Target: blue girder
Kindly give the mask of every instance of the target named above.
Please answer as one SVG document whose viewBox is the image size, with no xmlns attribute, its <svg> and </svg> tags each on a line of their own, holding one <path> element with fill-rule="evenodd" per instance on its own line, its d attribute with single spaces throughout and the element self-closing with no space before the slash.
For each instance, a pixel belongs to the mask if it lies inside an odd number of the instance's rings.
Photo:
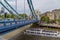
<svg viewBox="0 0 60 40">
<path fill-rule="evenodd" d="M 33 18 L 35 18 L 35 20 L 24 20 L 14 21 L 16 20 L 12 21 L 1 21 L 0 24 L 3 24 L 3 26 L 0 26 L 0 34 L 2 34 L 8 31 L 13 30 L 14 30 L 23 26 L 33 23 L 38 22 L 40 20 L 36 20 L 37 18 L 35 14 L 34 8 L 32 2 L 32 0 L 27 0 L 27 1 L 29 5 L 30 11 L 32 12 Z M 14 14 L 13 14 L 14 13 L 10 10 L 0 1 L 0 5 L 1 3 L 3 7 L 9 11 L 9 12 L 18 18 L 20 17 Z M 11 8 L 13 10 L 18 14 L 9 4 L 10 3 L 6 2 L 6 0 L 5 1 Z M 10 23 L 10 25 L 5 25 L 8 23 Z M 15 24 L 11 24 L 14 22 L 15 22 Z M 19 22 L 19 23 L 18 24 L 18 22 Z"/>
<path fill-rule="evenodd" d="M 19 21 L 4 21 L 0 22 L 1 25 L 1 23 L 4 24 L 4 22 L 7 23 L 11 23 L 15 22 L 15 24 L 13 24 L 6 26 L 8 25 L 4 26 L 0 26 L 0 33 L 3 33 L 9 30 L 16 29 L 29 24 L 34 23 L 39 21 L 37 20 L 21 20 Z M 20 23 L 18 24 L 17 22 L 18 22 Z"/>
<path fill-rule="evenodd" d="M 5 0 L 4 0 L 7 5 L 19 16 L 21 18 L 19 15 L 19 14 L 9 3 Z"/>
<path fill-rule="evenodd" d="M 32 13 L 33 17 L 33 18 L 37 19 L 37 17 L 35 13 L 34 6 L 33 8 L 32 0 L 27 0 L 27 1 L 29 5 L 29 7 Z"/>
<path fill-rule="evenodd" d="M 0 4 L 8 11 L 13 15 L 18 18 L 20 18 L 16 15 L 10 10 L 0 1 Z"/>
</svg>

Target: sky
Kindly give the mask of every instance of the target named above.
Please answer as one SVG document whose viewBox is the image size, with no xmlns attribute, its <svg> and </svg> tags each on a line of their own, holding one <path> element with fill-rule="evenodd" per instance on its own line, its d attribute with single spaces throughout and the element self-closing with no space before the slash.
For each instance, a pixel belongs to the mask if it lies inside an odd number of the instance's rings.
<svg viewBox="0 0 60 40">
<path fill-rule="evenodd" d="M 32 0 L 33 4 L 35 10 L 38 10 L 42 12 L 42 13 L 48 11 L 50 11 L 54 9 L 60 9 L 60 0 Z M 17 9 L 16 9 L 16 5 L 15 2 L 16 0 L 11 0 L 7 0 L 13 8 L 18 11 L 19 13 L 23 13 L 24 11 L 24 0 L 17 0 L 17 5 Z M 30 12 L 29 7 L 27 1 L 28 0 L 25 0 L 25 12 L 28 14 Z"/>
</svg>

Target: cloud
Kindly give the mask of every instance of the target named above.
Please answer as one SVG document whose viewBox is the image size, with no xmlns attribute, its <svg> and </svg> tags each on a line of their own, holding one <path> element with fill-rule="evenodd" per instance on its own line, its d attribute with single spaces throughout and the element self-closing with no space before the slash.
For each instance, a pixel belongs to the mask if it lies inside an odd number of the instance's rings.
<svg viewBox="0 0 60 40">
<path fill-rule="evenodd" d="M 34 7 L 35 10 L 40 10 L 41 12 L 45 12 L 51 10 L 60 8 L 60 0 L 32 0 Z M 17 10 L 19 13 L 23 13 L 24 11 L 24 0 L 17 0 Z M 15 8 L 16 4 L 15 3 L 16 0 L 7 0 L 11 5 L 11 6 Z M 27 1 L 28 0 L 25 0 L 25 10 L 27 14 L 29 10 L 29 7 Z"/>
<path fill-rule="evenodd" d="M 60 0 L 33 0 L 34 4 L 33 2 L 35 9 L 38 9 L 43 12 L 54 9 L 59 8 L 60 8 L 60 1 L 59 3 Z"/>
</svg>

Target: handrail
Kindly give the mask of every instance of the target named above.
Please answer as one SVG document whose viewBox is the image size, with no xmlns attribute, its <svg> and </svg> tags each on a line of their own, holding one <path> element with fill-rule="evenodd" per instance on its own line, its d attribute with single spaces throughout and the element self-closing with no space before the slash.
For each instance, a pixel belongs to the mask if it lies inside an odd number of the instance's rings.
<svg viewBox="0 0 60 40">
<path fill-rule="evenodd" d="M 3 23 L 8 23 L 19 22 L 24 22 L 28 23 L 31 22 L 35 22 L 39 20 L 21 20 L 19 21 L 1 21 L 0 24 L 2 23 L 5 24 Z"/>
<path fill-rule="evenodd" d="M 8 25 L 2 26 L 0 26 L 0 33 L 4 32 L 8 30 L 16 29 L 29 24 L 34 23 L 39 21 L 37 20 L 22 20 L 24 21 L 19 21 L 22 22 L 18 24 L 18 23 L 15 22 L 19 22 L 18 21 L 14 21 L 10 22 L 9 23 L 12 23 L 10 25 L 6 26 Z M 8 21 L 7 23 L 6 21 L 5 24 L 8 23 Z M 16 23 L 14 24 L 12 24 L 14 22 Z"/>
</svg>

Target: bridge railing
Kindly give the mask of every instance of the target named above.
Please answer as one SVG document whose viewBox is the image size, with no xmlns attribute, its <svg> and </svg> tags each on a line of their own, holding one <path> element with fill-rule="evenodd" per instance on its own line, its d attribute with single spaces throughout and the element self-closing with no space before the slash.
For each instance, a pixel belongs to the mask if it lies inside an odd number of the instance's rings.
<svg viewBox="0 0 60 40">
<path fill-rule="evenodd" d="M 15 21 L 16 20 L 12 21 L 4 21 L 0 22 L 0 33 L 5 31 L 9 30 L 13 29 L 11 30 L 19 28 L 26 25 L 33 23 L 38 22 L 38 20 L 21 20 Z M 2 26 L 1 27 L 1 25 L 2 25 Z"/>
<path fill-rule="evenodd" d="M 13 21 L 2 21 L 0 22 L 0 26 L 6 26 L 18 24 L 23 22 L 27 20 L 21 20 L 17 21 L 15 20 Z"/>
<path fill-rule="evenodd" d="M 10 26 L 20 24 L 24 24 L 34 22 L 37 20 L 15 20 L 13 21 L 1 21 L 0 23 L 0 27 L 5 26 Z"/>
</svg>

